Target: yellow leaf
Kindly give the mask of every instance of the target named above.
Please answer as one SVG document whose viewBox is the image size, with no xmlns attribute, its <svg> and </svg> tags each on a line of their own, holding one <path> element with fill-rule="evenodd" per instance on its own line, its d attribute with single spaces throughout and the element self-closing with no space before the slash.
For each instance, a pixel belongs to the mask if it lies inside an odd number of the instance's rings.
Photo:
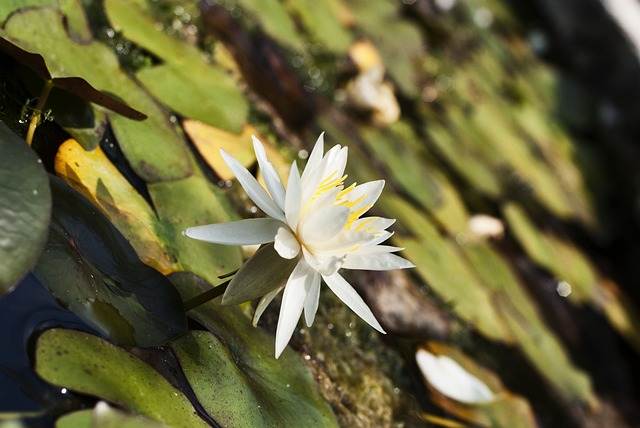
<svg viewBox="0 0 640 428">
<path fill-rule="evenodd" d="M 169 257 L 160 237 L 162 229 L 154 212 L 145 200 L 110 161 L 99 147 L 87 153 L 76 140 L 69 139 L 60 147 L 55 159 L 55 169 L 57 174 L 99 208 L 128 240 L 132 245 L 143 262 L 164 274 L 175 272 L 175 265 Z"/>
</svg>

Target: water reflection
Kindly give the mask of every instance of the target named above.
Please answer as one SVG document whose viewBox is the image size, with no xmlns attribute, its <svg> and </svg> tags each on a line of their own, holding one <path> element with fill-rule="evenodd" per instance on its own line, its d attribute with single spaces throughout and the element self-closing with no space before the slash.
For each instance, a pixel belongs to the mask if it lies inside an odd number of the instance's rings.
<svg viewBox="0 0 640 428">
<path fill-rule="evenodd" d="M 43 416 L 37 420 L 31 420 L 32 423 L 41 424 L 48 420 L 53 415 L 73 404 L 77 405 L 78 398 L 59 387 L 47 384 L 36 375 L 32 367 L 31 357 L 37 333 L 49 328 L 62 327 L 93 332 L 73 314 L 59 306 L 49 292 L 37 279 L 34 275 L 30 274 L 10 293 L 0 299 L 0 412 L 41 413 Z"/>
</svg>

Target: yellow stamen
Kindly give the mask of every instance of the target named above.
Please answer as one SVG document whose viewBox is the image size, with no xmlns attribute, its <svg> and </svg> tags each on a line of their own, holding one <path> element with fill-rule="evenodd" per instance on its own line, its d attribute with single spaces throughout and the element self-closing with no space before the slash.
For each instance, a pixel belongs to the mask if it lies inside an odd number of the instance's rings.
<svg viewBox="0 0 640 428">
<path fill-rule="evenodd" d="M 366 220 L 359 225 L 354 229 L 357 231 L 361 231 L 368 232 L 370 231 L 372 227 L 370 227 L 366 229 L 363 230 L 364 227 L 369 224 L 375 220 L 373 217 Z"/>
<path fill-rule="evenodd" d="M 344 230 L 350 230 L 351 225 L 364 213 L 370 208 L 371 208 L 371 205 L 369 205 L 361 208 L 355 211 L 351 211 L 349 215 L 349 217 L 346 224 L 344 228 Z"/>
</svg>

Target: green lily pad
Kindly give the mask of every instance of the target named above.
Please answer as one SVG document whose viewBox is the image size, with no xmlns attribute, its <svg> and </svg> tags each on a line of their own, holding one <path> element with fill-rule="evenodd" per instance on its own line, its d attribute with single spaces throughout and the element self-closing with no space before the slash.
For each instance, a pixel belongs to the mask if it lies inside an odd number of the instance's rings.
<svg viewBox="0 0 640 428">
<path fill-rule="evenodd" d="M 166 114 L 147 93 L 122 70 L 114 53 L 105 45 L 96 41 L 79 43 L 72 39 L 64 26 L 64 16 L 58 11 L 51 9 L 27 9 L 14 13 L 5 24 L 4 30 L 0 34 L 14 45 L 27 52 L 38 52 L 44 59 L 48 71 L 58 87 L 63 82 L 74 85 L 84 82 L 104 93 L 111 94 L 133 108 L 146 114 L 149 118 L 141 123 L 117 114 L 108 113 L 111 125 L 120 146 L 135 172 L 147 182 L 169 181 L 186 177 L 192 173 L 192 166 L 183 137 L 178 133 Z"/>
<path fill-rule="evenodd" d="M 463 251 L 484 282 L 490 286 L 494 292 L 494 302 L 523 351 L 548 382 L 555 385 L 567 401 L 580 400 L 592 404 L 597 400 L 588 375 L 572 364 L 562 343 L 544 323 L 540 315 L 532 305 L 523 285 L 511 270 L 506 261 L 487 245 L 482 243 L 463 245 Z"/>
<path fill-rule="evenodd" d="M 207 423 L 198 416 L 192 405 L 184 394 L 173 386 L 153 368 L 130 353 L 95 336 L 82 332 L 60 329 L 52 329 L 44 332 L 38 339 L 35 352 L 36 372 L 47 382 L 78 392 L 98 397 L 145 417 L 173 427 L 209 427 Z"/>
<path fill-rule="evenodd" d="M 114 341 L 122 345 L 147 347 L 163 345 L 186 330 L 186 320 L 180 297 L 169 281 L 160 273 L 141 262 L 132 247 L 102 213 L 87 200 L 61 180 L 51 176 L 51 185 L 54 204 L 49 240 L 34 271 L 58 300 L 62 302 L 87 323 L 108 335 Z"/>
<path fill-rule="evenodd" d="M 353 39 L 352 35 L 347 31 L 339 20 L 334 6 L 330 1 L 324 0 L 317 0 L 313 1 L 305 0 L 291 0 L 287 2 L 287 6 L 297 13 L 313 38 L 321 43 L 329 50 L 337 54 L 345 54 Z"/>
<path fill-rule="evenodd" d="M 79 428 L 83 427 L 90 428 L 166 428 L 167 425 L 144 418 L 138 415 L 132 415 L 109 406 L 103 402 L 97 405 L 94 409 L 78 411 L 67 414 L 59 418 L 56 422 L 56 428 Z"/>
<path fill-rule="evenodd" d="M 224 426 L 252 427 L 259 426 L 313 426 L 332 427 L 337 426 L 335 416 L 328 404 L 320 395 L 311 372 L 299 355 L 289 349 L 285 350 L 278 360 L 274 358 L 274 338 L 262 330 L 251 326 L 251 322 L 237 306 L 220 306 L 215 300 L 188 312 L 193 317 L 209 331 L 194 331 L 175 341 L 171 345 L 178 357 L 185 374 L 195 394 L 207 412 Z M 189 299 L 202 292 L 201 281 L 189 274 L 175 274 L 170 277 L 185 299 Z"/>
<path fill-rule="evenodd" d="M 105 9 L 112 24 L 133 42 L 153 53 L 162 60 L 164 64 L 139 71 L 136 76 L 148 90 L 159 100 L 184 117 L 199 120 L 214 126 L 235 132 L 239 132 L 246 122 L 248 104 L 232 78 L 214 64 L 207 64 L 202 58 L 202 53 L 196 48 L 163 32 L 150 17 L 150 12 L 138 3 L 134 4 L 129 1 L 117 0 L 105 0 Z"/>
<path fill-rule="evenodd" d="M 51 209 L 51 195 L 47 176 L 40 160 L 26 142 L 7 127 L 4 123 L 0 122 L 0 194 L 0 296 L 10 290 L 34 265 L 46 241 Z"/>
<path fill-rule="evenodd" d="M 161 225 L 166 232 L 166 244 L 171 254 L 175 255 L 180 270 L 192 272 L 204 278 L 211 283 L 217 283 L 219 275 L 238 269 L 242 262 L 240 248 L 207 243 L 183 236 L 183 231 L 193 226 L 229 221 L 233 219 L 232 210 L 220 190 L 216 188 L 200 176 L 193 176 L 185 180 L 163 183 L 155 183 L 148 186 L 149 191 Z"/>
</svg>

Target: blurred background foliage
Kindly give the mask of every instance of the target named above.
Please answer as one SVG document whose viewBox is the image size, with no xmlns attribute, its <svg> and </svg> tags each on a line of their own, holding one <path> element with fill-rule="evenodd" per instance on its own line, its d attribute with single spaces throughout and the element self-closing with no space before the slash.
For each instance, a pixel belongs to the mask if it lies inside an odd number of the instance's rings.
<svg viewBox="0 0 640 428">
<path fill-rule="evenodd" d="M 3 362 L 1 419 L 21 418 L 26 424 L 58 421 L 58 426 L 266 426 L 311 424 L 315 426 L 635 426 L 640 420 L 637 407 L 639 332 L 637 171 L 638 58 L 597 0 L 571 19 L 572 9 L 545 1 L 455 0 L 364 1 L 310 0 L 11 0 L 0 3 L 0 151 L 0 291 L 8 293 L 32 270 L 60 304 L 82 319 L 83 326 L 54 317 L 29 324 L 9 323 L 18 304 L 37 311 L 27 295 L 15 302 L 23 284 L 0 300 L 8 324 L 17 329 L 16 347 L 2 353 L 29 356 L 37 375 L 22 381 L 8 362 Z M 259 215 L 216 153 L 222 147 L 255 172 L 250 135 L 258 135 L 280 175 L 286 178 L 290 162 L 304 160 L 321 130 L 329 143 L 349 146 L 349 182 L 385 178 L 386 189 L 374 212 L 397 219 L 392 240 L 418 268 L 408 272 L 355 272 L 349 277 L 390 334 L 381 337 L 325 292 L 314 327 L 297 330 L 288 350 L 278 361 L 272 357 L 277 304 L 267 310 L 258 329 L 249 326 L 252 307 L 224 308 L 213 302 L 185 314 L 180 303 L 221 282 L 219 276 L 236 270 L 249 254 L 238 249 L 202 243 L 181 236 L 186 227 Z M 488 385 L 498 398 L 488 405 L 468 406 L 446 397 L 424 381 L 414 357 L 421 346 L 451 357 Z M 41 113 L 31 150 L 22 140 L 35 113 Z M 593 46 L 573 20 L 593 23 Z M 21 388 L 27 404 L 10 401 L 11 388 Z"/>
</svg>

